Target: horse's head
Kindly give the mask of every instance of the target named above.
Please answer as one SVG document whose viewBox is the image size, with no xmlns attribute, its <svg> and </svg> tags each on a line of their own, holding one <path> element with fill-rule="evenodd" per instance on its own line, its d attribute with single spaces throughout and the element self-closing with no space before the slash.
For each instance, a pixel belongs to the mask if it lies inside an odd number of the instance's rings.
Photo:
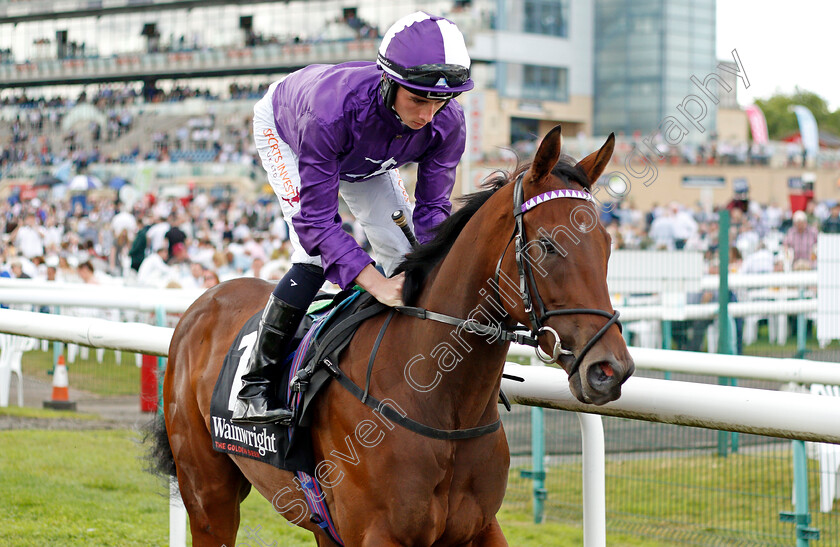
<svg viewBox="0 0 840 547">
<path fill-rule="evenodd" d="M 634 371 L 634 364 L 620 331 L 607 288 L 607 266 L 610 253 L 610 237 L 599 219 L 599 211 L 589 191 L 605 169 L 613 152 L 614 136 L 610 136 L 601 148 L 577 163 L 561 153 L 561 130 L 557 125 L 543 140 L 532 163 L 514 189 L 515 238 L 502 263 L 502 272 L 520 287 L 526 287 L 521 296 L 525 303 L 511 312 L 514 319 L 540 333 L 540 349 L 548 356 L 545 360 L 559 363 L 568 372 L 571 391 L 582 402 L 603 404 L 619 398 L 622 384 Z"/>
</svg>

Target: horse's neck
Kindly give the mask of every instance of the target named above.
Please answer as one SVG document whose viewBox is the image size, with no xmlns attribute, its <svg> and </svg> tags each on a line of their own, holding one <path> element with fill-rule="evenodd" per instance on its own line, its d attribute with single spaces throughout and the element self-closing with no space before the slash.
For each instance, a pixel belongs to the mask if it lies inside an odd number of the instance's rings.
<svg viewBox="0 0 840 547">
<path fill-rule="evenodd" d="M 482 323 L 497 326 L 503 325 L 503 316 L 490 288 L 496 266 L 513 225 L 504 222 L 504 215 L 492 211 L 484 214 L 480 210 L 462 232 L 448 254 L 429 276 L 417 304 L 428 310 L 464 319 L 470 318 Z M 461 425 L 472 424 L 483 415 L 481 410 L 496 406 L 498 385 L 509 345 L 465 332 L 463 328 L 428 321 L 417 332 L 426 333 L 414 339 L 423 339 L 419 349 L 443 372 L 439 387 L 429 394 L 456 412 Z M 432 328 L 436 335 L 429 335 Z M 488 223 L 494 229 L 488 230 Z"/>
</svg>

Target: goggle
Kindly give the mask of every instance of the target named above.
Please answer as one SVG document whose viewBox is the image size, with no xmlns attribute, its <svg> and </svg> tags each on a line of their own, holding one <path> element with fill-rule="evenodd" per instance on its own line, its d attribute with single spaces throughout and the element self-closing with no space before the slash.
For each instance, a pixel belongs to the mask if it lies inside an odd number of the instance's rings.
<svg viewBox="0 0 840 547">
<path fill-rule="evenodd" d="M 385 66 L 394 72 L 407 82 L 425 87 L 435 87 L 442 78 L 449 87 L 453 88 L 463 86 L 470 78 L 470 72 L 469 68 L 455 64 L 429 64 L 419 65 L 412 67 L 403 67 L 398 65 L 379 55 L 380 62 Z"/>
</svg>

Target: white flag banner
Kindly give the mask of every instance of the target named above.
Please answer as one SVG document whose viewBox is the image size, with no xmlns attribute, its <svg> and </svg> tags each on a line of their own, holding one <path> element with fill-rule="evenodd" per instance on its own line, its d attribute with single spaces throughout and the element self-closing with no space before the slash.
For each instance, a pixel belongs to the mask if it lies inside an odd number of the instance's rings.
<svg viewBox="0 0 840 547">
<path fill-rule="evenodd" d="M 799 125 L 802 144 L 810 158 L 815 158 L 819 149 L 819 136 L 817 123 L 812 113 L 807 107 L 800 105 L 794 105 L 792 108 L 796 114 Z"/>
</svg>

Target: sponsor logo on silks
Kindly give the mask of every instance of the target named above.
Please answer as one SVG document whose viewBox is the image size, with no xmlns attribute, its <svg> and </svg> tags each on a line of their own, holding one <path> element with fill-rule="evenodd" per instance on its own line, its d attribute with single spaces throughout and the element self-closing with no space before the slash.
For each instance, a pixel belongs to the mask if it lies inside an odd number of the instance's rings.
<svg viewBox="0 0 840 547">
<path fill-rule="evenodd" d="M 397 172 L 397 183 L 403 197 L 405 203 L 409 203 L 410 199 L 406 190 L 403 180 L 398 171 Z"/>
<path fill-rule="evenodd" d="M 223 439 L 242 444 L 246 449 L 250 448 L 255 450 L 261 456 L 265 456 L 267 452 L 277 453 L 277 448 L 276 437 L 274 434 L 268 435 L 263 427 L 258 433 L 256 426 L 252 426 L 251 430 L 229 423 L 227 419 L 213 416 L 213 431 L 216 438 Z M 229 443 L 226 448 L 229 450 L 235 450 Z"/>
<path fill-rule="evenodd" d="M 290 197 L 283 197 L 279 198 L 284 201 L 290 206 L 294 206 L 295 204 L 299 204 L 300 200 L 299 190 L 296 188 L 291 188 L 290 193 Z"/>
</svg>

